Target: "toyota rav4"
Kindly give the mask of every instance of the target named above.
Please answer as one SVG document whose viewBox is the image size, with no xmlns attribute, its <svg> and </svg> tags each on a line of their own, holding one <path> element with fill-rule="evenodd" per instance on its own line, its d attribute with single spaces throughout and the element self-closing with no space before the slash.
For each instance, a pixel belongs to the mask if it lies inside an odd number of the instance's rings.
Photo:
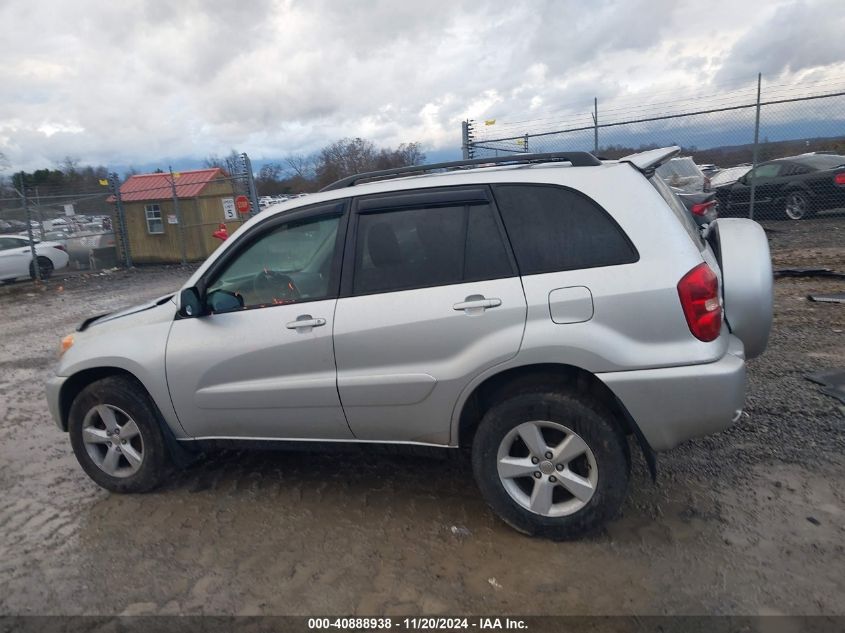
<svg viewBox="0 0 845 633">
<path fill-rule="evenodd" d="M 79 464 L 94 481 L 110 491 L 131 493 L 152 490 L 187 451 L 234 443 L 348 442 L 421 445 L 469 450 L 480 494 L 499 517 L 522 533 L 572 539 L 612 519 L 627 494 L 632 447 L 643 452 L 653 471 L 655 454 L 688 439 L 724 429 L 740 417 L 745 395 L 745 360 L 765 351 L 772 317 L 772 275 L 767 239 L 759 224 L 743 219 L 720 219 L 701 230 L 654 169 L 679 151 L 666 147 L 607 162 L 583 152 L 478 159 L 368 173 L 344 179 L 317 194 L 276 205 L 245 223 L 197 270 L 178 293 L 135 308 L 89 319 L 62 342 L 63 356 L 46 390 L 50 409 L 60 429 L 67 432 Z"/>
</svg>

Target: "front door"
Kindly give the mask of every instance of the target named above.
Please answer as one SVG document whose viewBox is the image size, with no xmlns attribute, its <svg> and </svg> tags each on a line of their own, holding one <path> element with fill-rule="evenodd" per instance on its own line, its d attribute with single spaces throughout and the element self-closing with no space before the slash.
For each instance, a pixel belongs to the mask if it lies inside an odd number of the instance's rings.
<svg viewBox="0 0 845 633">
<path fill-rule="evenodd" d="M 340 397 L 351 428 L 357 439 L 449 444 L 452 412 L 462 390 L 478 374 L 517 355 L 525 326 L 526 304 L 521 282 L 505 242 L 503 230 L 484 187 L 467 190 L 454 189 L 361 199 L 357 202 L 356 223 L 344 263 L 343 292 L 336 309 L 334 334 Z"/>
<path fill-rule="evenodd" d="M 166 358 L 167 379 L 173 403 L 181 424 L 190 436 L 211 438 L 348 439 L 352 437 L 341 408 L 336 386 L 336 371 L 332 339 L 344 226 L 343 207 L 335 204 L 268 220 L 240 238 L 201 282 L 208 313 L 201 317 L 176 319 L 169 335 Z"/>
<path fill-rule="evenodd" d="M 12 279 L 18 277 L 28 276 L 29 272 L 29 266 L 32 260 L 31 249 L 27 242 L 21 239 L 10 237 L 0 237 L 0 279 Z"/>
</svg>

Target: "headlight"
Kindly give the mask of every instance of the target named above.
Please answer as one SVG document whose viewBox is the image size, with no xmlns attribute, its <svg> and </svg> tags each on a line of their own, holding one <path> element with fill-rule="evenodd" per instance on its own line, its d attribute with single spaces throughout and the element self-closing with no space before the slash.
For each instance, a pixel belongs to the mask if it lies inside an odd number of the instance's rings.
<svg viewBox="0 0 845 633">
<path fill-rule="evenodd" d="M 61 356 L 69 349 L 73 346 L 74 342 L 74 335 L 70 334 L 61 339 L 59 356 Z"/>
</svg>

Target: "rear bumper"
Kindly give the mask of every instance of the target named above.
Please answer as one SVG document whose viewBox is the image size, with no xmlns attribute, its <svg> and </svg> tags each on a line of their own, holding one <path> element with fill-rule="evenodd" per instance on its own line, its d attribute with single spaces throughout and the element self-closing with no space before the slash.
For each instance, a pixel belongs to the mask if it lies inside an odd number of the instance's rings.
<svg viewBox="0 0 845 633">
<path fill-rule="evenodd" d="M 717 432 L 728 427 L 738 420 L 745 402 L 746 373 L 743 345 L 738 338 L 731 336 L 727 353 L 717 362 L 698 365 L 598 374 L 599 378 L 613 391 L 634 419 L 643 435 L 655 451 L 669 450 L 687 439 Z"/>
<path fill-rule="evenodd" d="M 67 430 L 62 421 L 60 407 L 60 393 L 62 386 L 67 378 L 60 376 L 53 376 L 46 382 L 46 397 L 49 411 L 59 429 L 63 431 Z"/>
</svg>

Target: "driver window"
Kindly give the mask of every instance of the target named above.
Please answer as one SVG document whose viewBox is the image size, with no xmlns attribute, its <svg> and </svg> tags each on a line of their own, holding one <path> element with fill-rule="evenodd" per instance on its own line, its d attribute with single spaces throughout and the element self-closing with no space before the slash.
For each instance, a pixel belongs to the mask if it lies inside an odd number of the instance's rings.
<svg viewBox="0 0 845 633">
<path fill-rule="evenodd" d="M 330 276 L 340 215 L 332 215 L 295 221 L 276 227 L 242 250 L 207 289 L 206 299 L 210 312 L 221 312 L 239 308 L 241 303 L 245 309 L 328 298 L 330 291 Z"/>
<path fill-rule="evenodd" d="M 771 164 L 761 165 L 754 170 L 749 179 L 760 179 L 777 177 L 780 170 L 781 165 L 777 163 L 773 163 Z"/>
</svg>

